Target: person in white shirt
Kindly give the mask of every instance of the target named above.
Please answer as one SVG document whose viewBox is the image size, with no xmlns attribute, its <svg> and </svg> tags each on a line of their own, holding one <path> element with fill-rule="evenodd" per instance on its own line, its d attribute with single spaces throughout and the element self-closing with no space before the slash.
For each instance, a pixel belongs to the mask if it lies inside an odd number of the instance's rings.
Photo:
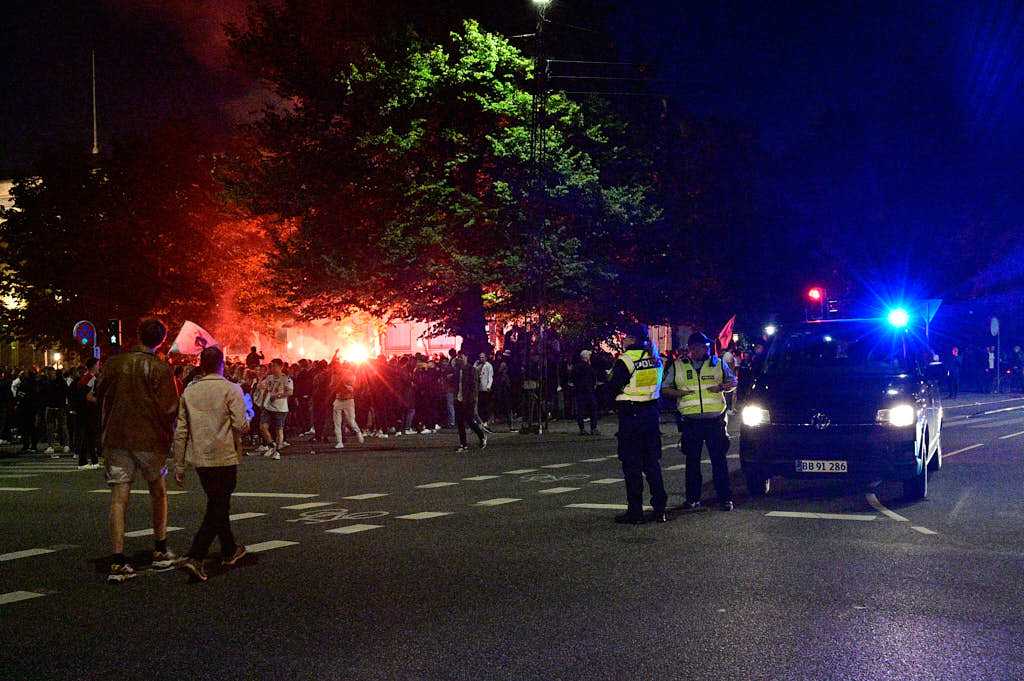
<svg viewBox="0 0 1024 681">
<path fill-rule="evenodd" d="M 491 401 L 491 391 L 493 386 L 494 372 L 493 365 L 488 361 L 486 353 L 481 352 L 475 365 L 474 369 L 478 377 L 478 416 L 484 428 L 486 428 L 490 419 Z"/>
<path fill-rule="evenodd" d="M 271 363 L 271 372 L 260 383 L 258 389 L 263 394 L 262 415 L 260 429 L 268 448 L 264 456 L 277 460 L 281 459 L 280 451 L 290 445 L 284 441 L 284 427 L 288 412 L 288 398 L 294 393 L 294 387 L 292 379 L 284 373 L 284 361 L 276 357 Z"/>
</svg>

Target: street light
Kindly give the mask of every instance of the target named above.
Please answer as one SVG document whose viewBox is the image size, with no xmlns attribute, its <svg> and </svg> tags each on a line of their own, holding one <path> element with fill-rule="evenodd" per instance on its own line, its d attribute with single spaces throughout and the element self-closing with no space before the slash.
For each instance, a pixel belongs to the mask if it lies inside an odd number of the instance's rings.
<svg viewBox="0 0 1024 681">
<path fill-rule="evenodd" d="M 771 337 L 775 335 L 777 331 L 777 327 L 773 324 L 769 324 L 764 327 L 764 335 L 767 337 Z"/>
</svg>

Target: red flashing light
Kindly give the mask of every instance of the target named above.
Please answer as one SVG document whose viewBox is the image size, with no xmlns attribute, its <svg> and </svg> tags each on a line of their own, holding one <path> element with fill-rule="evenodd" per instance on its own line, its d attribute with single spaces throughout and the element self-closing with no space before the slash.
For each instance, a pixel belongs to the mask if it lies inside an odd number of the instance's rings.
<svg viewBox="0 0 1024 681">
<path fill-rule="evenodd" d="M 821 301 L 823 297 L 823 290 L 817 287 L 812 287 L 807 292 L 807 297 L 811 300 L 816 302 Z"/>
</svg>

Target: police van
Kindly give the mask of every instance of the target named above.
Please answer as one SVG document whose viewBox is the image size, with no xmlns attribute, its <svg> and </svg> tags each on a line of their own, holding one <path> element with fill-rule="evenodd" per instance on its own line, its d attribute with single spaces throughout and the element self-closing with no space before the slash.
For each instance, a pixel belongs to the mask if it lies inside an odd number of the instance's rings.
<svg viewBox="0 0 1024 681">
<path fill-rule="evenodd" d="M 841 478 L 866 482 L 882 480 L 902 481 L 905 498 L 917 500 L 927 497 L 929 472 L 942 468 L 941 432 L 943 413 L 937 382 L 944 374 L 941 364 L 935 361 L 921 331 L 910 326 L 907 313 L 900 309 L 882 319 L 824 319 L 778 327 L 760 376 L 756 378 L 741 413 L 740 459 L 747 488 L 753 497 L 769 492 L 771 478 Z"/>
</svg>

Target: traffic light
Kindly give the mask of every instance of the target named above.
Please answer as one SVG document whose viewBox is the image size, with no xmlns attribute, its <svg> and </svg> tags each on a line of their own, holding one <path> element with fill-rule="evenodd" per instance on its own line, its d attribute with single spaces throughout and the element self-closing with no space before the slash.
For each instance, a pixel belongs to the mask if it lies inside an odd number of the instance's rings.
<svg viewBox="0 0 1024 681">
<path fill-rule="evenodd" d="M 121 341 L 122 329 L 121 320 L 117 319 L 109 319 L 107 325 L 106 340 L 112 345 L 121 345 Z"/>
<path fill-rule="evenodd" d="M 825 317 L 826 305 L 826 292 L 822 287 L 814 286 L 807 290 L 806 295 L 808 303 L 807 308 L 807 319 L 822 319 Z"/>
<path fill-rule="evenodd" d="M 807 296 L 809 300 L 813 302 L 818 303 L 824 298 L 824 294 L 822 289 L 818 287 L 811 287 L 807 292 Z"/>
</svg>

